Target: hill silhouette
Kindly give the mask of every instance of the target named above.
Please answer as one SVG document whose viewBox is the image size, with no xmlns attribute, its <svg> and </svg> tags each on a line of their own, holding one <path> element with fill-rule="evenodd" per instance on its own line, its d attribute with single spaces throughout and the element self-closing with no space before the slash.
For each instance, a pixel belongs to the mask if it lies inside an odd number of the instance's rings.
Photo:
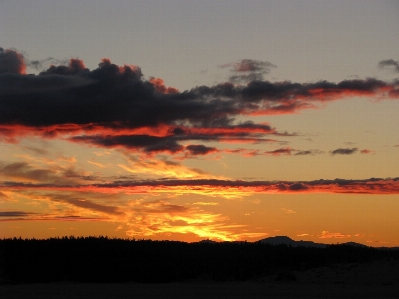
<svg viewBox="0 0 399 299">
<path fill-rule="evenodd" d="M 321 243 L 316 243 L 312 241 L 307 241 L 299 240 L 301 241 L 296 241 L 286 236 L 273 236 L 275 237 L 270 237 L 259 240 L 258 242 L 266 244 L 275 245 L 285 245 L 293 247 L 306 247 L 325 248 L 329 246 L 329 245 Z M 339 245 L 344 245 L 358 247 L 363 247 L 365 248 L 369 246 L 354 242 L 345 242 L 347 243 L 342 243 Z"/>
<path fill-rule="evenodd" d="M 295 241 L 290 238 L 286 236 L 276 236 L 274 237 L 269 237 L 258 241 L 258 242 L 273 245 L 285 245 L 295 247 L 303 246 L 304 247 L 326 248 L 328 246 L 325 244 L 317 243 L 310 241 L 302 241 L 304 240 L 299 241 Z"/>
</svg>

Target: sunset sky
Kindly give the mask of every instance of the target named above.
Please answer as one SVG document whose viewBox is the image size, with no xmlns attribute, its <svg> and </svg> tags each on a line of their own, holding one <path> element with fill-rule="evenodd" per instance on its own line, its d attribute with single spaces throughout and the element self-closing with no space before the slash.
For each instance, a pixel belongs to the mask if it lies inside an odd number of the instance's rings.
<svg viewBox="0 0 399 299">
<path fill-rule="evenodd" d="M 137 1 L 75 0 L 1 0 L 0 9 L 0 237 L 44 238 L 60 236 L 104 236 L 125 238 L 194 241 L 209 239 L 220 241 L 246 240 L 251 241 L 283 234 L 297 240 L 309 240 L 321 243 L 340 243 L 352 241 L 372 246 L 399 246 L 399 1 L 362 1 L 145 0 Z"/>
</svg>

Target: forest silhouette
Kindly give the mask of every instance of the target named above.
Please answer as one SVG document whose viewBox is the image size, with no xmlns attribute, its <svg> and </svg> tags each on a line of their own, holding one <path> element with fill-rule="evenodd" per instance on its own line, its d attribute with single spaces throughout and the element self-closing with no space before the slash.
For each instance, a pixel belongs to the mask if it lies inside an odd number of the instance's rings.
<svg viewBox="0 0 399 299">
<path fill-rule="evenodd" d="M 296 247 L 285 245 L 272 245 L 259 242 L 205 242 L 189 243 L 173 241 L 132 240 L 103 237 L 71 237 L 53 238 L 43 240 L 14 238 L 0 240 L 0 265 L 3 283 L 28 283 L 68 281 L 75 282 L 125 282 L 160 283 L 199 279 L 218 281 L 241 281 L 253 279 L 267 275 L 274 275 L 284 278 L 280 273 L 289 273 L 293 271 L 304 271 L 315 267 L 328 266 L 340 263 L 364 263 L 383 258 L 392 258 L 399 259 L 399 250 L 385 249 L 347 245 L 329 245 L 325 248 L 320 248 L 300 246 Z M 294 275 L 287 275 L 288 279 L 295 279 Z"/>
</svg>

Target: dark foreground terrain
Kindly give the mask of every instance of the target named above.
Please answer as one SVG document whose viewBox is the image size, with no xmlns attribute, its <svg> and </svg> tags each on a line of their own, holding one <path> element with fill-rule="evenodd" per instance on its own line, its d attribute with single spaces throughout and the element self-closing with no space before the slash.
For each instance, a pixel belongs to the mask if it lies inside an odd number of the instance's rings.
<svg viewBox="0 0 399 299">
<path fill-rule="evenodd" d="M 111 284 L 105 283 L 101 284 L 83 283 L 64 283 L 9 285 L 0 286 L 0 298 L 7 299 L 19 299 L 34 298 L 39 299 L 93 298 L 97 299 L 114 298 L 160 298 L 164 299 L 171 298 L 190 298 L 194 299 L 199 298 L 308 298 L 395 298 L 399 298 L 399 285 L 366 285 L 327 284 L 289 283 L 247 282 L 184 282 L 182 283 L 148 284 L 132 283 Z"/>
<path fill-rule="evenodd" d="M 292 247 L 284 245 L 274 245 L 255 243 L 195 243 L 115 240 L 106 238 L 63 238 L 47 240 L 24 240 L 18 239 L 0 240 L 0 299 L 37 298 L 211 298 L 399 298 L 399 252 L 394 250 L 335 245 L 326 248 Z"/>
</svg>

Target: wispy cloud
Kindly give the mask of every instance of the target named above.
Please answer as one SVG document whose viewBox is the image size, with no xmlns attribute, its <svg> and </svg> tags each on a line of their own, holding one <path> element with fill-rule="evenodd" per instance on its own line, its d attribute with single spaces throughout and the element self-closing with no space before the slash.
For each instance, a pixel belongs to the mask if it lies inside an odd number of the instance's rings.
<svg viewBox="0 0 399 299">
<path fill-rule="evenodd" d="M 378 66 L 381 68 L 386 69 L 390 69 L 395 72 L 399 72 L 399 62 L 392 59 L 387 59 L 389 60 L 383 60 L 379 62 Z"/>
<path fill-rule="evenodd" d="M 363 149 L 359 152 L 362 154 L 372 154 L 376 152 L 368 149 Z"/>
<path fill-rule="evenodd" d="M 321 231 L 323 232 L 319 235 L 318 236 L 319 238 L 324 239 L 336 238 L 340 239 L 345 238 L 350 238 L 351 236 L 351 235 L 339 233 L 334 233 L 327 231 Z"/>
<path fill-rule="evenodd" d="M 263 80 L 265 74 L 268 74 L 271 70 L 271 69 L 276 67 L 275 65 L 269 62 L 250 59 L 243 59 L 238 61 L 221 65 L 219 66 L 222 68 L 230 68 L 230 72 L 233 73 L 229 78 L 229 82 L 238 83 L 245 83 L 253 81 L 258 81 Z"/>
</svg>

